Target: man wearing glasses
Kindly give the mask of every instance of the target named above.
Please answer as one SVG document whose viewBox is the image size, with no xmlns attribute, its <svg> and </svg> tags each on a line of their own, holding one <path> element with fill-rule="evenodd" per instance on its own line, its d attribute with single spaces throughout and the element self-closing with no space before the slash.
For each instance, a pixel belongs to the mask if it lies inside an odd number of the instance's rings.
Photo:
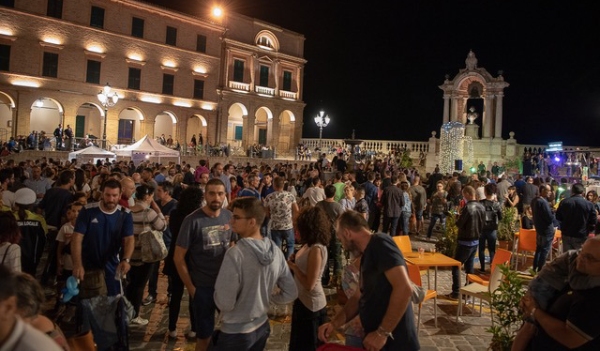
<svg viewBox="0 0 600 351">
<path fill-rule="evenodd" d="M 260 228 L 265 216 L 265 210 L 260 200 L 253 197 L 237 198 L 232 204 L 233 214 L 231 222 L 232 228 L 241 238 L 234 247 L 227 251 L 216 282 L 214 297 L 221 314 L 222 324 L 217 344 L 219 350 L 251 351 L 264 349 L 270 332 L 270 327 L 267 313 L 271 301 L 277 304 L 288 304 L 298 297 L 297 287 L 281 250 L 274 244 L 272 240 L 261 235 Z"/>
<path fill-rule="evenodd" d="M 514 342 L 512 350 L 566 350 L 570 349 L 585 350 L 600 350 L 600 301 L 597 297 L 600 293 L 600 237 L 594 237 L 587 240 L 579 251 L 572 250 L 568 251 L 543 268 L 529 286 L 529 294 L 522 299 L 521 306 L 527 322 L 520 330 Z"/>
<path fill-rule="evenodd" d="M 197 339 L 195 351 L 206 351 L 213 333 L 216 307 L 213 298 L 217 276 L 227 249 L 234 238 L 229 223 L 233 214 L 228 210 L 221 208 L 226 198 L 226 189 L 224 183 L 219 179 L 214 178 L 208 181 L 205 188 L 205 198 L 206 204 L 186 217 L 183 222 L 177 240 L 174 256 L 174 261 L 178 272 L 189 293 L 193 303 L 193 309 Z"/>
</svg>

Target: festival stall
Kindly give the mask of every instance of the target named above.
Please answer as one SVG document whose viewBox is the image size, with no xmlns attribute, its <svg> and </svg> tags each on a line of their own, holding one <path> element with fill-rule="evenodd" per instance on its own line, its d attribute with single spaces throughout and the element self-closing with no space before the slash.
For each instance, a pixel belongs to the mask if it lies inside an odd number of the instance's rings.
<svg viewBox="0 0 600 351">
<path fill-rule="evenodd" d="M 119 156 L 131 157 L 135 164 L 137 165 L 143 161 L 148 160 L 155 157 L 160 164 L 161 158 L 177 158 L 177 162 L 180 163 L 180 152 L 172 149 L 160 144 L 160 143 L 146 135 L 141 139 L 132 145 L 119 149 L 112 150 Z"/>
</svg>

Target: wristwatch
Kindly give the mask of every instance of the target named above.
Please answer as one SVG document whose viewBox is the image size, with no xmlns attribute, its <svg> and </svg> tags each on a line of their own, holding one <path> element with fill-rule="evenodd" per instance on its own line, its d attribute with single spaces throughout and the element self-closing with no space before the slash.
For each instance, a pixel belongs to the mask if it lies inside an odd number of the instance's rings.
<svg viewBox="0 0 600 351">
<path fill-rule="evenodd" d="M 125 258 L 121 259 L 121 262 L 124 262 L 122 261 L 129 263 L 130 263 L 130 259 L 128 258 Z"/>
<path fill-rule="evenodd" d="M 378 335 L 383 336 L 387 338 L 391 338 L 393 341 L 394 339 L 392 332 L 385 331 L 380 325 L 376 331 L 376 332 Z"/>
</svg>

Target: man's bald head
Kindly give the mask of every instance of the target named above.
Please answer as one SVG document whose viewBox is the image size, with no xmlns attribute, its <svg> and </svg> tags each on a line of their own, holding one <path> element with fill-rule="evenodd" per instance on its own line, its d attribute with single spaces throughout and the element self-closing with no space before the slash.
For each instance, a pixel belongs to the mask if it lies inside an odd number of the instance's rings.
<svg viewBox="0 0 600 351">
<path fill-rule="evenodd" d="M 130 198 L 134 192 L 135 190 L 135 184 L 134 180 L 130 177 L 126 177 L 121 180 L 122 193 L 126 198 Z"/>
</svg>

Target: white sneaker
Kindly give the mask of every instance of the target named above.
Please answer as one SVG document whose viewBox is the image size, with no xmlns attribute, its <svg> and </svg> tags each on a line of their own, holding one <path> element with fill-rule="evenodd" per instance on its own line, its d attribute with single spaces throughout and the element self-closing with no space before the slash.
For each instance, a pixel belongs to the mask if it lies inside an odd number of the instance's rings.
<svg viewBox="0 0 600 351">
<path fill-rule="evenodd" d="M 189 331 L 186 336 L 187 338 L 191 339 L 195 339 L 196 337 L 196 332 L 192 331 Z"/>
<path fill-rule="evenodd" d="M 177 330 L 173 330 L 168 332 L 169 337 L 174 338 L 178 337 L 177 336 Z"/>
<path fill-rule="evenodd" d="M 143 326 L 147 325 L 149 321 L 138 316 L 138 317 L 135 318 L 131 320 L 131 324 L 136 324 L 142 326 Z"/>
</svg>

